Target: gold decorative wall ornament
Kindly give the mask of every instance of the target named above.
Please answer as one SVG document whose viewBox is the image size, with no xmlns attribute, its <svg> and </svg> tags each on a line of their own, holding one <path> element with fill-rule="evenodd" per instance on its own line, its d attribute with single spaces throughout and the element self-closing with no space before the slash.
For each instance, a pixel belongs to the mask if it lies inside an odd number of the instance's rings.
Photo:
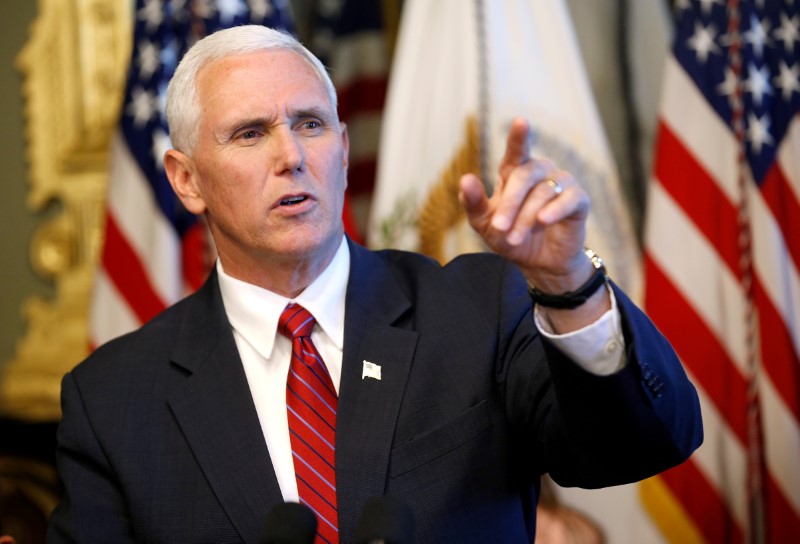
<svg viewBox="0 0 800 544">
<path fill-rule="evenodd" d="M 103 213 L 108 174 L 110 140 L 117 123 L 124 90 L 126 71 L 131 48 L 133 7 L 131 1 L 109 0 L 39 0 L 39 13 L 32 26 L 30 38 L 17 58 L 17 67 L 23 74 L 30 189 L 27 205 L 34 211 L 41 211 L 54 200 L 61 204 L 60 214 L 39 227 L 31 243 L 31 260 L 36 272 L 55 284 L 55 298 L 32 297 L 24 302 L 22 312 L 27 322 L 28 332 L 17 344 L 15 356 L 3 365 L 0 377 L 0 415 L 35 421 L 59 419 L 60 415 L 60 383 L 62 376 L 88 353 L 88 310 L 92 279 L 101 245 Z"/>
<path fill-rule="evenodd" d="M 435 259 L 444 264 L 456 254 L 477 251 L 461 234 L 466 226 L 466 214 L 458 199 L 460 180 L 465 173 L 480 175 L 480 144 L 477 121 L 473 116 L 466 121 L 465 140 L 453 158 L 430 189 L 420 209 L 418 221 L 419 235 L 419 251 Z M 448 237 L 456 232 L 456 248 L 448 248 Z M 470 234 L 469 238 L 475 239 Z"/>
<path fill-rule="evenodd" d="M 482 252 L 488 250 L 482 240 L 471 228 L 458 197 L 461 177 L 469 172 L 481 176 L 481 142 L 477 120 L 473 115 L 465 120 L 462 142 L 451 159 L 444 167 L 437 178 L 428 189 L 413 188 L 395 202 L 391 213 L 381 221 L 377 239 L 371 243 L 376 247 L 398 247 L 403 245 L 402 239 L 407 231 L 415 232 L 417 241 L 416 250 L 444 264 L 460 254 Z"/>
</svg>

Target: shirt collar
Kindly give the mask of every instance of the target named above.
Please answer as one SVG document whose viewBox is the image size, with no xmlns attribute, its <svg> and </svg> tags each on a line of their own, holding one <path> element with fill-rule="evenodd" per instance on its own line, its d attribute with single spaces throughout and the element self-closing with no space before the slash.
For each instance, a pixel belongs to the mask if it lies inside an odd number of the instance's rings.
<svg viewBox="0 0 800 544">
<path fill-rule="evenodd" d="M 295 299 L 288 299 L 276 293 L 234 278 L 226 274 L 219 259 L 216 264 L 223 303 L 230 325 L 261 355 L 267 359 L 271 358 L 280 315 L 289 302 L 298 302 L 315 317 L 317 325 L 339 350 L 343 349 L 345 297 L 350 267 L 350 255 L 346 237 L 343 237 L 340 246 L 331 262 L 319 276 Z"/>
</svg>

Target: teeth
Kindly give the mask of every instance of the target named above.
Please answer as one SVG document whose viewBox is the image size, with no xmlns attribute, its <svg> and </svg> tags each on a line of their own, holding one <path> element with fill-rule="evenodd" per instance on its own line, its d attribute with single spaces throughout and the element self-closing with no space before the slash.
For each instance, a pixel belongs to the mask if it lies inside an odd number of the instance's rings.
<svg viewBox="0 0 800 544">
<path fill-rule="evenodd" d="M 303 196 L 295 196 L 297 197 L 292 197 L 281 201 L 281 205 L 291 205 L 303 201 L 307 198 Z"/>
</svg>

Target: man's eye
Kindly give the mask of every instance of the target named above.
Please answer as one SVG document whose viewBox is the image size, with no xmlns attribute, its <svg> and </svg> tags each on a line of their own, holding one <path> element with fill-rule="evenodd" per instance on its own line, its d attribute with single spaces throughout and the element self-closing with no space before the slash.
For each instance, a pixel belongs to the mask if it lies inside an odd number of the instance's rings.
<svg viewBox="0 0 800 544">
<path fill-rule="evenodd" d="M 240 136 L 241 139 L 251 139 L 257 137 L 258 133 L 254 130 L 249 130 L 241 133 Z"/>
<path fill-rule="evenodd" d="M 326 125 L 323 121 L 318 118 L 307 118 L 305 119 L 301 119 L 297 125 L 297 129 L 309 133 L 313 133 L 315 134 L 324 129 Z"/>
</svg>

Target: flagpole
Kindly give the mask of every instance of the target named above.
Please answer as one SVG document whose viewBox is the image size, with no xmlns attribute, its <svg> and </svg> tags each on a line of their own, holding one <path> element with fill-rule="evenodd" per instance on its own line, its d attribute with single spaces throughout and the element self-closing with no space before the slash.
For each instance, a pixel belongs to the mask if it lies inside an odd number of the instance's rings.
<svg viewBox="0 0 800 544">
<path fill-rule="evenodd" d="M 490 103 L 489 84 L 489 56 L 485 6 L 483 0 L 474 0 L 476 22 L 478 71 L 477 69 L 478 107 L 477 117 L 478 121 L 478 139 L 480 176 L 487 195 L 491 196 L 493 189 L 493 184 L 489 170 L 490 159 L 489 138 Z"/>
</svg>

